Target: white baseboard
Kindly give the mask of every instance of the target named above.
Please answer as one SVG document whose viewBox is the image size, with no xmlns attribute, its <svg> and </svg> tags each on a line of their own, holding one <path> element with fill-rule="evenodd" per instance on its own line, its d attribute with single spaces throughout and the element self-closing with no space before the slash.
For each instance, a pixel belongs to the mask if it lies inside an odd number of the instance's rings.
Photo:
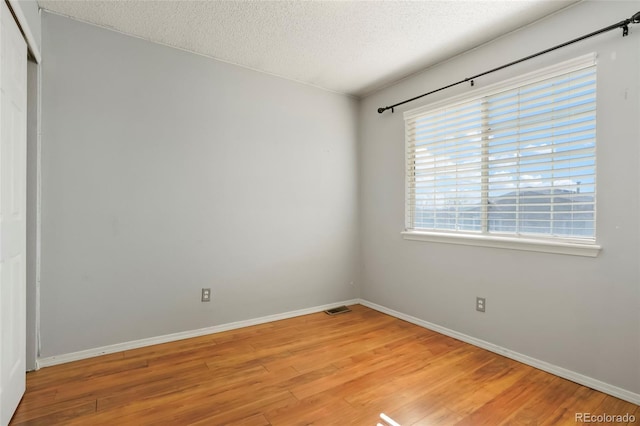
<svg viewBox="0 0 640 426">
<path fill-rule="evenodd" d="M 370 308 L 439 333 L 507 357 L 555 375 L 635 404 L 640 406 L 640 394 L 632 392 L 627 390 L 558 366 L 528 356 L 491 343 L 420 319 L 391 309 L 362 299 L 360 299 L 359 303 Z"/>
<path fill-rule="evenodd" d="M 319 312 L 342 305 L 351 305 L 360 303 L 358 299 L 344 301 L 292 311 L 284 313 L 271 315 L 258 318 L 240 321 L 209 327 L 132 341 L 105 346 L 81 351 L 37 359 L 36 361 L 37 369 L 65 363 L 133 349 L 191 338 L 256 325 L 300 316 Z"/>
</svg>

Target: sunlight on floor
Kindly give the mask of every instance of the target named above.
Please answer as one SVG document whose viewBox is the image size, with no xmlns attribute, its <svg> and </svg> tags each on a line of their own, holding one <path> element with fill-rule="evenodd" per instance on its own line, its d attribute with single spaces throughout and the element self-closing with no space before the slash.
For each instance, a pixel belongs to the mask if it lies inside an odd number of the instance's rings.
<svg viewBox="0 0 640 426">
<path fill-rule="evenodd" d="M 401 426 L 401 425 L 385 414 L 381 412 L 380 417 L 385 423 L 378 423 L 377 426 Z"/>
</svg>

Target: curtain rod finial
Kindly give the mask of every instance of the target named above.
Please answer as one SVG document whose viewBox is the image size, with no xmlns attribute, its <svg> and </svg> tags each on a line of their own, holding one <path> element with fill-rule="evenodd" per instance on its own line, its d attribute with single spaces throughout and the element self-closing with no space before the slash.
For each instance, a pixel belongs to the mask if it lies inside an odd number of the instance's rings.
<svg viewBox="0 0 640 426">
<path fill-rule="evenodd" d="M 377 109 L 377 112 L 381 114 L 388 108 L 385 107 L 381 107 Z"/>
<path fill-rule="evenodd" d="M 634 23 L 640 23 L 640 12 L 638 12 L 631 17 L 631 22 Z"/>
</svg>

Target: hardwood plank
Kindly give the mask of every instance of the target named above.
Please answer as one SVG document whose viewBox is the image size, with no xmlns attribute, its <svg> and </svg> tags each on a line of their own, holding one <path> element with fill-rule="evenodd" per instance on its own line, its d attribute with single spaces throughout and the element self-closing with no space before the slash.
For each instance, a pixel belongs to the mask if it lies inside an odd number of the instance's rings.
<svg viewBox="0 0 640 426">
<path fill-rule="evenodd" d="M 634 413 L 632 413 L 633 417 L 631 418 L 627 424 L 628 425 L 636 425 L 640 424 L 640 407 L 637 407 Z"/>
<path fill-rule="evenodd" d="M 638 406 L 609 395 L 607 395 L 602 402 L 591 414 L 596 415 L 618 415 L 623 416 L 628 415 L 632 415 L 638 410 Z M 609 421 L 619 423 L 617 419 L 614 418 Z M 636 418 L 636 424 L 640 424 L 640 419 Z"/>
<path fill-rule="evenodd" d="M 267 410 L 265 415 L 272 425 L 297 425 L 320 424 L 353 424 L 348 421 L 348 413 L 352 412 L 353 407 L 341 398 L 326 392 L 301 400 L 299 399 L 295 402 L 283 408 L 272 410 Z"/>
<path fill-rule="evenodd" d="M 231 421 L 224 424 L 232 426 L 269 426 L 270 422 L 266 419 L 264 415 L 259 413 L 241 419 L 236 421 Z M 207 421 L 202 425 L 210 425 L 211 423 Z"/>
<path fill-rule="evenodd" d="M 191 388 L 197 387 L 199 382 L 203 379 L 203 374 L 206 370 L 206 366 L 201 364 L 200 368 L 195 368 L 191 370 L 184 370 L 178 375 L 172 374 L 160 375 L 145 377 L 140 380 L 133 381 L 117 392 L 108 392 L 97 395 L 97 411 L 103 411 L 127 405 L 134 401 L 138 403 L 154 398 L 161 397 L 183 392 Z"/>
<path fill-rule="evenodd" d="M 118 372 L 111 375 L 100 376 L 76 382 L 71 386 L 60 385 L 54 387 L 57 391 L 56 400 L 65 400 L 93 396 L 97 398 L 116 393 L 122 392 L 141 383 L 146 383 L 155 379 L 166 377 L 173 377 L 194 372 L 205 378 L 208 373 L 206 366 L 201 361 L 197 361 L 194 365 L 190 364 L 186 365 L 181 364 L 170 371 L 162 370 L 154 370 L 147 368 L 142 370 Z"/>
<path fill-rule="evenodd" d="M 376 425 L 382 411 L 403 425 L 465 425 L 533 424 L 542 425 L 575 424 L 575 413 L 640 415 L 639 407 L 484 350 L 356 304 L 350 313 L 334 316 L 318 313 L 211 335 L 141 348 L 47 368 L 27 375 L 27 391 L 11 424 L 82 425 L 145 424 L 242 425 L 246 426 L 327 424 Z"/>
<path fill-rule="evenodd" d="M 132 370 L 148 368 L 148 362 L 145 360 L 135 360 L 131 361 L 119 359 L 116 361 L 109 361 L 102 364 L 97 364 L 90 366 L 80 367 L 73 370 L 64 371 L 63 373 L 53 374 L 47 377 L 41 376 L 30 381 L 29 390 L 35 391 L 55 385 L 57 387 L 69 383 L 79 382 L 112 376 L 119 373 L 130 374 Z"/>
<path fill-rule="evenodd" d="M 77 401 L 71 401 L 53 406 L 43 407 L 42 409 L 32 410 L 22 415 L 17 411 L 10 424 L 14 425 L 40 425 L 45 426 L 61 424 L 65 424 L 70 420 L 89 414 L 94 413 L 96 409 L 96 400 L 90 400 L 85 402 Z"/>
<path fill-rule="evenodd" d="M 454 424 L 495 398 L 505 389 L 522 379 L 531 369 L 507 358 L 493 356 L 488 363 L 477 365 L 475 370 L 459 375 L 443 387 L 437 385 L 419 388 L 415 392 L 414 397 L 403 406 L 395 410 L 386 409 L 386 413 L 404 425 L 428 423 L 435 424 Z"/>
<path fill-rule="evenodd" d="M 604 400 L 607 395 L 583 386 L 575 385 L 577 389 L 573 395 L 565 400 L 545 419 L 539 423 L 543 426 L 551 426 L 561 424 L 576 424 L 576 414 L 589 412 L 594 413 L 597 408 Z"/>
<path fill-rule="evenodd" d="M 448 352 L 440 352 L 435 356 L 427 352 L 420 354 L 408 354 L 410 361 L 401 363 L 400 368 L 393 370 L 391 375 L 378 377 L 377 382 L 385 384 L 385 390 L 393 395 L 394 406 L 390 406 L 386 397 L 373 386 L 368 386 L 351 396 L 345 397 L 352 405 L 363 406 L 378 404 L 381 410 L 388 412 L 393 408 L 407 403 L 419 397 L 424 397 L 425 392 L 438 392 L 441 387 L 463 374 L 468 374 L 491 359 L 487 352 L 467 345 L 455 346 Z"/>
<path fill-rule="evenodd" d="M 53 382 L 58 383 L 68 377 L 72 376 L 78 372 L 95 368 L 101 368 L 106 365 L 116 365 L 123 360 L 123 352 L 120 352 L 68 363 L 45 368 L 27 373 L 27 391 L 36 390 L 40 387 L 44 387 Z"/>
<path fill-rule="evenodd" d="M 545 388 L 543 392 L 531 395 L 529 399 L 516 410 L 511 418 L 503 424 L 511 425 L 537 425 L 547 418 L 561 405 L 563 401 L 572 396 L 577 390 L 575 384 L 559 377 L 554 377 Z"/>
<path fill-rule="evenodd" d="M 244 387 L 248 383 L 258 381 L 269 373 L 260 366 L 249 371 L 239 371 L 225 377 L 221 380 L 212 380 L 212 376 L 208 376 L 208 380 L 196 380 L 191 387 L 183 389 L 179 392 L 161 394 L 143 399 L 135 399 L 127 404 L 99 411 L 84 424 L 100 425 L 119 424 L 132 424 L 138 422 L 153 424 L 165 422 L 176 424 L 172 419 L 186 410 L 198 408 L 204 404 L 214 414 L 226 408 L 233 403 L 234 399 L 253 391 Z M 269 397 L 265 393 L 264 397 Z"/>
<path fill-rule="evenodd" d="M 538 370 L 532 370 L 514 384 L 502 392 L 495 398 L 471 413 L 458 423 L 460 425 L 495 425 L 503 423 L 511 418 L 515 412 L 533 397 L 544 391 L 548 385 L 556 377 Z"/>
<path fill-rule="evenodd" d="M 419 426 L 446 425 L 450 425 L 458 423 L 463 417 L 462 415 L 456 412 L 445 407 L 441 407 L 435 410 L 434 410 L 427 415 L 411 425 Z"/>
</svg>

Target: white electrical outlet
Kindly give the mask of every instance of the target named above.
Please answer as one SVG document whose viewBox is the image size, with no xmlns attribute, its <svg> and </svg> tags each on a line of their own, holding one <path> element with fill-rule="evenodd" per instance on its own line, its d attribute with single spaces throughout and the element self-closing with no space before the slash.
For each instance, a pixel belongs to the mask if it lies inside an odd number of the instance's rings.
<svg viewBox="0 0 640 426">
<path fill-rule="evenodd" d="M 210 302 L 211 300 L 211 289 L 209 288 L 202 288 L 201 297 L 201 301 L 204 302 Z"/>
<path fill-rule="evenodd" d="M 476 297 L 476 310 L 480 312 L 485 312 L 486 306 L 486 298 Z"/>
</svg>

